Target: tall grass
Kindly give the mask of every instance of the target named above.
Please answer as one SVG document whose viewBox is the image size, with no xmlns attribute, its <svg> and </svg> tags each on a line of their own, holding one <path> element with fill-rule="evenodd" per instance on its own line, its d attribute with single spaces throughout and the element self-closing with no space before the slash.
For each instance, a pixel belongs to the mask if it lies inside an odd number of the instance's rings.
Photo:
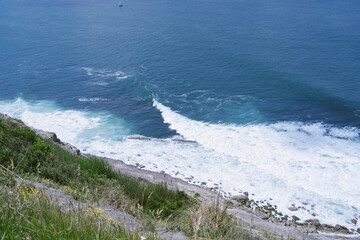
<svg viewBox="0 0 360 240">
<path fill-rule="evenodd" d="M 188 236 L 198 239 L 206 238 L 207 239 L 226 239 L 257 240 L 261 238 L 255 237 L 250 234 L 249 229 L 245 227 L 241 221 L 226 213 L 227 207 L 221 204 L 220 197 L 212 201 L 207 203 L 198 202 L 190 207 L 180 215 L 174 219 L 173 226 L 176 229 L 183 231 Z"/>
<path fill-rule="evenodd" d="M 155 211 L 159 212 L 161 217 L 167 217 L 185 207 L 190 202 L 190 198 L 183 192 L 169 190 L 165 184 L 149 184 L 114 171 L 108 163 L 95 157 L 88 158 L 71 154 L 60 147 L 47 140 L 43 140 L 28 128 L 17 124 L 16 122 L 5 121 L 0 118 L 0 163 L 7 167 L 24 174 L 30 174 L 48 179 L 61 185 L 67 186 L 75 191 L 71 192 L 77 200 L 84 200 L 99 201 L 107 197 L 110 188 L 112 189 L 111 193 L 117 195 L 125 194 L 134 202 L 142 206 L 145 211 Z"/>
<path fill-rule="evenodd" d="M 191 198 L 181 191 L 173 191 L 167 188 L 166 184 L 151 184 L 123 175 L 119 172 L 114 171 L 109 164 L 101 159 L 93 157 L 87 158 L 80 156 L 73 155 L 59 147 L 47 141 L 47 144 L 56 157 L 53 162 L 44 166 L 39 169 L 40 175 L 46 178 L 70 187 L 84 193 L 84 191 L 92 192 L 96 189 L 101 192 L 110 185 L 118 190 L 118 194 L 125 193 L 131 199 L 143 207 L 144 211 L 159 211 L 161 217 L 167 217 L 184 208 L 190 203 Z"/>
<path fill-rule="evenodd" d="M 173 191 L 167 188 L 166 184 L 153 184 L 129 177 L 113 170 L 109 164 L 103 160 L 95 157 L 86 157 L 71 154 L 52 142 L 41 138 L 23 124 L 12 121 L 0 119 L 0 165 L 9 169 L 14 173 L 0 171 L 0 233 L 4 235 L 4 239 L 77 239 L 81 238 L 90 239 L 139 239 L 138 234 L 130 234 L 108 223 L 107 225 L 86 216 L 80 211 L 62 212 L 60 208 L 52 204 L 48 199 L 34 195 L 31 201 L 14 188 L 15 182 L 12 175 L 16 174 L 59 187 L 76 199 L 82 201 L 103 202 L 126 211 L 139 217 L 154 231 L 156 225 L 161 225 L 174 230 L 179 230 L 196 239 L 203 237 L 211 239 L 253 239 L 239 223 L 226 213 L 226 209 L 219 205 L 219 201 L 212 205 L 202 205 L 200 201 L 192 198 L 181 191 Z"/>
<path fill-rule="evenodd" d="M 0 207 L 0 239 L 136 239 L 140 239 L 139 233 L 129 233 L 122 229 L 118 224 L 97 219 L 88 215 L 84 211 L 76 210 L 66 212 L 62 211 L 60 207 L 51 202 L 46 196 L 34 189 L 30 190 L 25 187 L 20 187 L 16 188 L 5 188 L 0 191 L 1 196 Z M 154 239 L 154 236 L 148 236 L 147 239 Z"/>
</svg>

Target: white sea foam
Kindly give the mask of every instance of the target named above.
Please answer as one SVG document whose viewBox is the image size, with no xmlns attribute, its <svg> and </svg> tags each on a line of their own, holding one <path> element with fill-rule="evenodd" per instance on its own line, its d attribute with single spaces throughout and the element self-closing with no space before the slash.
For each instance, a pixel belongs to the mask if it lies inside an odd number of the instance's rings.
<svg viewBox="0 0 360 240">
<path fill-rule="evenodd" d="M 309 213 L 315 213 L 317 218 L 329 224 L 342 224 L 354 229 L 350 221 L 353 217 L 359 217 L 360 201 L 360 155 L 359 129 L 351 128 L 335 128 L 318 123 L 308 125 L 295 122 L 285 122 L 269 125 L 253 125 L 243 126 L 206 123 L 189 119 L 175 112 L 155 100 L 154 105 L 161 112 L 165 122 L 169 124 L 171 129 L 175 130 L 187 139 L 194 140 L 200 144 L 206 149 L 211 149 L 218 153 L 236 158 L 236 165 L 232 166 L 221 162 L 217 165 L 224 169 L 222 175 L 228 175 L 226 181 L 230 182 L 232 187 L 251 191 L 267 199 L 271 197 L 274 204 L 278 205 L 280 211 L 290 215 L 295 214 L 287 209 L 292 203 L 298 206 L 303 202 L 311 203 L 316 205 L 313 210 L 308 204 L 305 210 L 296 211 L 296 215 L 302 219 L 313 218 Z M 248 174 L 249 169 L 256 169 L 252 176 Z M 247 180 L 239 182 L 239 177 L 233 177 L 238 175 Z M 261 185 L 270 187 L 264 190 Z M 248 168 L 244 168 L 246 164 Z"/>
<path fill-rule="evenodd" d="M 159 171 L 163 170 L 173 176 L 179 177 L 199 185 L 204 181 L 208 187 L 220 187 L 226 197 L 246 190 L 254 200 L 264 200 L 278 206 L 279 210 L 290 216 L 294 214 L 302 219 L 316 218 L 327 224 L 340 224 L 350 228 L 358 228 L 349 221 L 355 217 L 360 217 L 360 174 L 360 147 L 358 129 L 346 128 L 335 128 L 318 123 L 309 125 L 292 122 L 285 122 L 269 125 L 253 125 L 243 126 L 206 123 L 189 119 L 175 112 L 155 100 L 154 105 L 161 111 L 164 121 L 186 139 L 195 141 L 198 143 L 185 143 L 173 141 L 169 139 L 154 139 L 150 141 L 142 141 L 125 137 L 129 134 L 127 123 L 106 113 L 94 113 L 61 109 L 55 103 L 42 101 L 32 102 L 17 99 L 16 101 L 0 102 L 0 111 L 21 119 L 28 124 L 34 127 L 56 132 L 61 140 L 71 143 L 84 152 L 119 159 L 129 164 L 141 163 L 148 170 Z M 301 209 L 292 213 L 287 208 L 292 205 L 304 206 L 305 210 Z"/>
<path fill-rule="evenodd" d="M 354 128 L 332 128 L 330 132 L 331 135 L 335 137 L 344 138 L 348 138 L 352 139 L 354 138 L 358 138 L 359 136 L 360 131 L 358 129 Z"/>
<path fill-rule="evenodd" d="M 105 135 L 109 136 L 110 132 L 114 131 L 120 135 L 129 133 L 120 118 L 116 123 L 119 125 L 114 128 L 113 126 L 108 126 L 112 128 L 110 129 L 105 128 L 108 121 L 113 121 L 110 115 L 105 113 L 101 114 L 96 114 L 82 111 L 72 110 L 65 110 L 61 108 L 54 103 L 49 101 L 39 101 L 29 102 L 19 98 L 14 101 L 6 101 L 0 102 L 0 112 L 6 113 L 12 116 L 20 119 L 32 127 L 49 131 L 56 132 L 59 138 L 63 141 L 71 143 L 75 143 L 79 139 L 90 137 L 94 135 Z"/>
<path fill-rule="evenodd" d="M 126 79 L 131 76 L 130 75 L 126 75 L 124 72 L 120 71 L 116 71 L 102 70 L 103 69 L 98 70 L 88 67 L 83 67 L 82 69 L 86 71 L 87 75 L 92 76 L 94 76 L 104 78 L 111 78 L 115 77 L 117 80 L 121 80 Z"/>
<path fill-rule="evenodd" d="M 90 85 L 105 86 L 106 86 L 110 84 L 111 83 L 100 81 L 95 81 L 97 82 L 92 82 L 88 84 Z"/>
<path fill-rule="evenodd" d="M 106 101 L 109 99 L 103 98 L 79 98 L 78 101 L 83 102 L 97 102 L 102 101 Z"/>
</svg>

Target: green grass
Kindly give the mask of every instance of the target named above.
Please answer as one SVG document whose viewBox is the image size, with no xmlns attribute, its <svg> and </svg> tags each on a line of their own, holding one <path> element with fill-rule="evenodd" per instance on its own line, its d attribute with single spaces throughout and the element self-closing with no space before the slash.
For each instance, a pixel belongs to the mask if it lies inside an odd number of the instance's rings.
<svg viewBox="0 0 360 240">
<path fill-rule="evenodd" d="M 132 239 L 136 240 L 141 238 L 138 233 L 129 233 L 122 229 L 118 224 L 106 221 L 101 221 L 97 218 L 91 217 L 83 211 L 70 211 L 66 212 L 62 211 L 60 207 L 54 204 L 46 197 L 39 192 L 35 194 L 27 194 L 30 192 L 22 190 L 24 188 L 14 188 L 10 189 L 6 188 L 1 190 L 0 213 L 0 238 L 3 239 Z M 155 239 L 155 236 L 147 236 L 147 239 Z"/>
<path fill-rule="evenodd" d="M 45 178 L 49 179 L 62 185 L 68 186 L 75 190 L 80 194 L 74 196 L 79 199 L 97 201 L 101 200 L 97 196 L 106 196 L 109 191 L 109 186 L 111 186 L 112 194 L 120 195 L 124 193 L 133 201 L 137 204 L 141 205 L 145 211 L 156 211 L 161 212 L 160 217 L 168 217 L 177 211 L 182 210 L 191 202 L 191 198 L 181 191 L 173 191 L 169 189 L 163 184 L 151 184 L 126 176 L 114 171 L 108 163 L 100 159 L 94 157 L 88 158 L 73 155 L 65 151 L 59 147 L 47 142 L 51 152 L 56 156 L 52 161 L 47 164 L 40 167 L 38 175 Z"/>
<path fill-rule="evenodd" d="M 165 184 L 153 184 L 126 176 L 113 170 L 109 164 L 103 160 L 95 157 L 85 157 L 71 154 L 52 142 L 41 138 L 20 122 L 0 119 L 0 164 L 13 172 L 0 171 L 0 205 L 1 209 L 0 226 L 0 234 L 6 233 L 4 239 L 103 239 L 139 239 L 138 234 L 130 234 L 119 228 L 108 223 L 99 226 L 99 221 L 86 216 L 81 211 L 63 212 L 46 198 L 34 198 L 30 201 L 20 194 L 15 188 L 14 173 L 26 179 L 30 179 L 59 188 L 79 201 L 102 202 L 138 217 L 152 232 L 158 226 L 164 226 L 170 229 L 183 231 L 186 235 L 193 238 L 206 237 L 210 239 L 259 239 L 252 237 L 247 230 L 243 228 L 240 222 L 227 214 L 225 209 L 219 206 L 219 202 L 209 206 L 203 204 L 195 198 L 190 197 L 183 192 L 170 190 Z M 10 190 L 16 194 L 9 194 Z"/>
<path fill-rule="evenodd" d="M 171 191 L 163 184 L 149 184 L 121 174 L 114 171 L 108 163 L 100 159 L 94 157 L 88 158 L 71 154 L 49 141 L 45 141 L 28 128 L 19 128 L 17 124 L 7 122 L 0 120 L 0 147 L 1 164 L 8 168 L 13 169 L 22 174 L 26 173 L 49 179 L 61 185 L 67 186 L 74 190 L 73 194 L 76 199 L 83 200 L 100 201 L 99 196 L 106 196 L 110 186 L 116 190 L 111 193 L 120 195 L 124 193 L 136 203 L 141 205 L 145 211 L 155 211 L 160 212 L 160 217 L 167 217 L 184 208 L 191 200 L 183 191 Z"/>
<path fill-rule="evenodd" d="M 40 167 L 49 161 L 54 157 L 47 146 L 45 145 L 44 141 L 31 130 L 26 127 L 22 127 L 16 123 L 9 121 L 5 121 L 0 118 L 0 156 L 1 164 L 11 169 L 15 169 L 19 172 L 24 173 L 26 172 L 31 173 L 36 171 Z"/>
</svg>

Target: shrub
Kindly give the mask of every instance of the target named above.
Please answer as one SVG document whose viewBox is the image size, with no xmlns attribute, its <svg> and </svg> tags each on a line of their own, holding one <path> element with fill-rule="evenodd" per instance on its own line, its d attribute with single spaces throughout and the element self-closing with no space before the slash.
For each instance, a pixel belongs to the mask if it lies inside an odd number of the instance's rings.
<svg viewBox="0 0 360 240">
<path fill-rule="evenodd" d="M 53 158 L 53 154 L 51 152 L 49 147 L 45 145 L 43 139 L 37 136 L 35 132 L 28 128 L 20 126 L 16 123 L 9 121 L 0 120 L 0 163 L 6 167 L 12 169 L 16 168 L 21 171 L 26 172 L 35 172 L 39 166 L 44 165 L 48 161 Z"/>
</svg>

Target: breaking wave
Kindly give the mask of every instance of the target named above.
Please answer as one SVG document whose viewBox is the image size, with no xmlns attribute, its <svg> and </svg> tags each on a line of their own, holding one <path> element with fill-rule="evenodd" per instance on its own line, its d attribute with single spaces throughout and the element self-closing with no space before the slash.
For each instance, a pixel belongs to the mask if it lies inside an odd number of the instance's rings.
<svg viewBox="0 0 360 240">
<path fill-rule="evenodd" d="M 255 193 L 263 195 L 265 199 L 272 198 L 281 211 L 291 214 L 287 208 L 293 203 L 305 209 L 295 214 L 303 219 L 314 217 L 331 224 L 341 223 L 353 228 L 350 219 L 359 217 L 360 200 L 360 145 L 359 128 L 339 128 L 318 123 L 308 124 L 297 122 L 281 122 L 274 124 L 237 125 L 213 124 L 193 120 L 173 111 L 168 107 L 155 100 L 153 104 L 161 113 L 165 123 L 168 123 L 170 128 L 187 139 L 195 141 L 205 148 L 236 159 L 236 165 L 219 162 L 218 166 L 224 169 L 224 174 L 237 174 L 243 177 L 227 178 L 231 185 L 246 190 L 246 186 Z M 248 174 L 249 168 L 257 170 L 252 177 Z M 238 183 L 240 178 L 244 178 L 246 183 L 241 187 Z M 270 187 L 264 190 L 261 185 Z M 312 203 L 313 207 L 309 207 L 308 202 Z"/>
</svg>

